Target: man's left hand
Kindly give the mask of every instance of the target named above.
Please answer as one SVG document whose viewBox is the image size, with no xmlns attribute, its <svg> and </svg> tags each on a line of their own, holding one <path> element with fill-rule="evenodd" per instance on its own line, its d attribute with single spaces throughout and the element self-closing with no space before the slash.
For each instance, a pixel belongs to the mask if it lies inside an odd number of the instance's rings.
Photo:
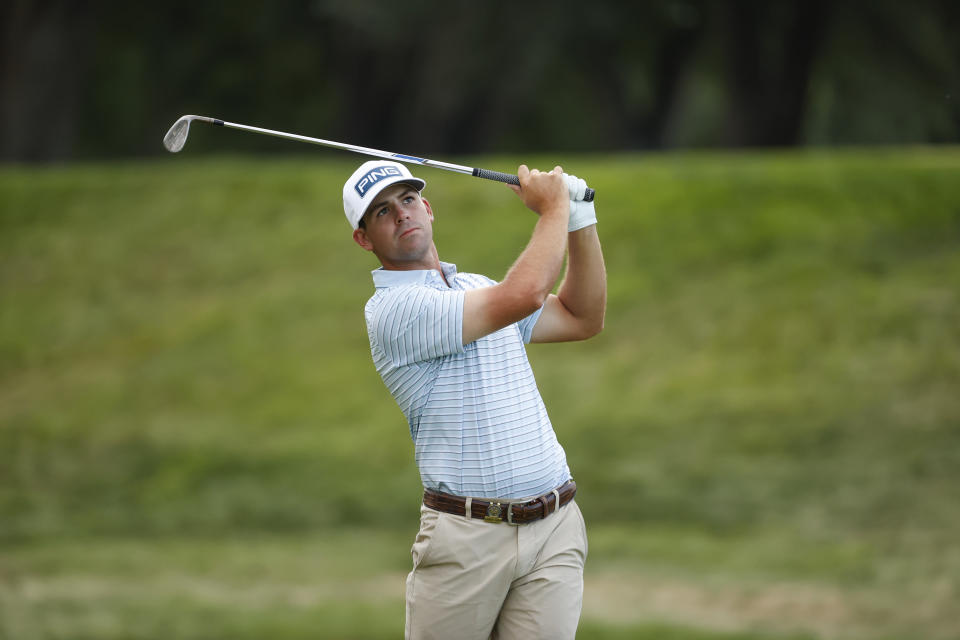
<svg viewBox="0 0 960 640">
<path fill-rule="evenodd" d="M 585 181 L 572 175 L 564 174 L 564 180 L 568 188 L 570 199 L 570 216 L 568 226 L 568 232 L 573 232 L 583 228 L 597 223 L 594 202 L 585 202 L 583 199 L 587 186 Z"/>
</svg>

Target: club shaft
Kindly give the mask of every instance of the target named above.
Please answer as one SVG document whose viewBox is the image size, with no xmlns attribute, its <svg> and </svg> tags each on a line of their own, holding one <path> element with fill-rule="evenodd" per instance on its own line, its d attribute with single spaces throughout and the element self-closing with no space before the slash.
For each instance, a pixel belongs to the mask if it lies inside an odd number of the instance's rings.
<svg viewBox="0 0 960 640">
<path fill-rule="evenodd" d="M 396 153 L 360 146 L 247 125 L 225 121 L 216 118 L 198 117 L 197 120 L 207 122 L 215 125 L 292 140 L 314 144 L 380 158 L 431 167 L 515 185 L 519 185 L 519 179 L 517 175 L 504 173 Z M 594 200 L 595 194 L 593 189 L 588 188 L 585 193 L 583 199 L 588 202 Z"/>
<path fill-rule="evenodd" d="M 355 145 L 257 127 L 213 119 L 213 124 L 287 139 L 310 143 L 376 157 L 433 167 L 470 175 L 474 174 L 474 168 L 465 166 L 396 153 Z"/>
</svg>

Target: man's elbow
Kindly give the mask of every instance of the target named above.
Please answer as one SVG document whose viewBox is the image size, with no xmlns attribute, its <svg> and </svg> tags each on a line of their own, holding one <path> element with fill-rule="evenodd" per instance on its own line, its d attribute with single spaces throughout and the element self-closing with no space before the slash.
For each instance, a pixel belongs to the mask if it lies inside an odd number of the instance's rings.
<svg viewBox="0 0 960 640">
<path fill-rule="evenodd" d="M 595 319 L 590 323 L 588 325 L 586 331 L 585 339 L 591 338 L 599 334 L 603 331 L 604 327 L 604 317 L 601 315 L 600 317 Z"/>
<path fill-rule="evenodd" d="M 605 320 L 604 315 L 601 315 L 594 325 L 594 331 L 591 337 L 595 336 L 601 333 L 605 326 Z"/>
<path fill-rule="evenodd" d="M 582 319 L 577 325 L 576 335 L 572 337 L 575 340 L 586 340 L 596 336 L 602 332 L 604 328 L 604 318 L 601 314 L 600 316 Z"/>
<path fill-rule="evenodd" d="M 545 303 L 550 294 L 550 290 L 543 287 L 530 286 L 514 290 L 513 294 L 510 298 L 508 305 L 520 312 L 520 317 L 525 317 L 541 308 Z"/>
</svg>

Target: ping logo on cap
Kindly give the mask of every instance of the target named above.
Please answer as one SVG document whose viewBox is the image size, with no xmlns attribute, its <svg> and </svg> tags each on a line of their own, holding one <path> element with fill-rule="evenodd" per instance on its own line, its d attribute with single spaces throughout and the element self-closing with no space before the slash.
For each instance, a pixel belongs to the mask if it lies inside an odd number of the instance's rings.
<svg viewBox="0 0 960 640">
<path fill-rule="evenodd" d="M 395 176 L 403 176 L 400 170 L 396 167 L 384 165 L 372 169 L 360 178 L 354 186 L 355 190 L 362 199 L 368 190 L 379 181 L 385 178 Z"/>
</svg>

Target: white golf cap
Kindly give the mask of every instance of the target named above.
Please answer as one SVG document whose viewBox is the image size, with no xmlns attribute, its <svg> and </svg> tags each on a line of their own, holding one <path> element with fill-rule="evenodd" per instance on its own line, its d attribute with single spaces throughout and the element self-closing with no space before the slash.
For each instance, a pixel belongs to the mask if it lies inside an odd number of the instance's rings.
<svg viewBox="0 0 960 640">
<path fill-rule="evenodd" d="M 343 191 L 344 212 L 348 221 L 355 231 L 358 227 L 359 221 L 379 193 L 389 186 L 399 183 L 407 183 L 415 187 L 419 193 L 426 185 L 425 181 L 412 175 L 405 165 L 395 162 L 383 160 L 367 161 L 359 167 L 344 184 Z"/>
</svg>

